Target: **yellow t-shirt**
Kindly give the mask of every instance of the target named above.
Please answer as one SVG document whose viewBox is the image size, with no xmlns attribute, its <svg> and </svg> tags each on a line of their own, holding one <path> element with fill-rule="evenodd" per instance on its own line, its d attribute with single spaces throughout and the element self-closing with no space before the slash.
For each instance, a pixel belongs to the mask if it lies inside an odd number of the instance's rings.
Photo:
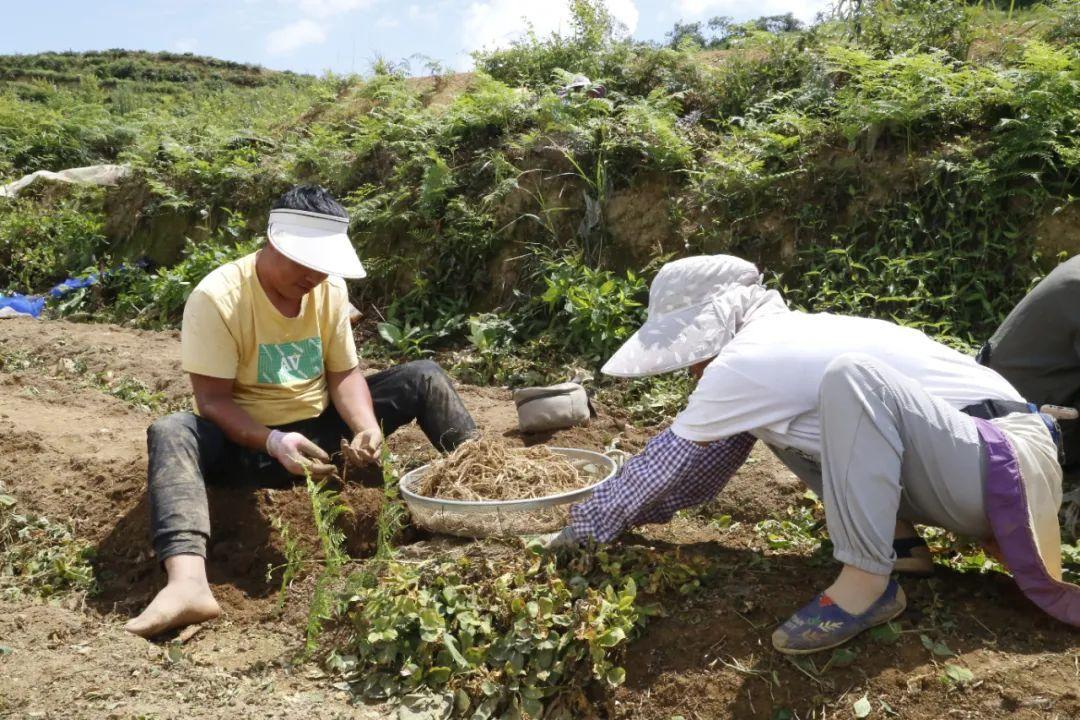
<svg viewBox="0 0 1080 720">
<path fill-rule="evenodd" d="M 342 278 L 329 278 L 304 295 L 298 317 L 285 317 L 269 300 L 256 275 L 256 253 L 215 269 L 198 284 L 185 304 L 181 338 L 183 371 L 190 373 L 235 380 L 233 390 L 234 400 L 260 424 L 275 426 L 318 416 L 328 407 L 329 399 L 324 370 L 339 372 L 357 367 L 358 358 L 349 320 L 347 291 Z"/>
</svg>

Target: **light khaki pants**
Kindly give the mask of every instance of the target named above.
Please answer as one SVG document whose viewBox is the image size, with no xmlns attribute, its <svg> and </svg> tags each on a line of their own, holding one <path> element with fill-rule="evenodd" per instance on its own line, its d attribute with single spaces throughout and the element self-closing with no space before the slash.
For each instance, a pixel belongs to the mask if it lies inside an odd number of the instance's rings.
<svg viewBox="0 0 1080 720">
<path fill-rule="evenodd" d="M 927 393 L 919 383 L 873 357 L 861 353 L 838 356 L 827 368 L 819 392 L 819 402 L 822 440 L 821 465 L 794 450 L 772 447 L 779 458 L 823 499 L 835 559 L 875 574 L 889 574 L 895 559 L 892 543 L 897 517 L 914 523 L 938 526 L 958 534 L 977 538 L 991 535 L 984 508 L 983 495 L 985 459 L 974 420 L 942 400 Z"/>
</svg>

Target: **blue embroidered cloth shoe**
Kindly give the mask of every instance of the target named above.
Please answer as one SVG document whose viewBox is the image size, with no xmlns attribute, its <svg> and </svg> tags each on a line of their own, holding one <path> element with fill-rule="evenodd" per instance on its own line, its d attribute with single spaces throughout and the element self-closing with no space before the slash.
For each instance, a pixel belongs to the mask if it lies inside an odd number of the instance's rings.
<svg viewBox="0 0 1080 720">
<path fill-rule="evenodd" d="M 772 634 L 772 643 L 779 652 L 792 655 L 808 654 L 836 647 L 843 644 L 865 630 L 890 621 L 902 613 L 906 607 L 906 596 L 895 580 L 890 580 L 882 596 L 860 615 L 852 615 L 843 610 L 823 593 L 795 613 Z"/>
</svg>

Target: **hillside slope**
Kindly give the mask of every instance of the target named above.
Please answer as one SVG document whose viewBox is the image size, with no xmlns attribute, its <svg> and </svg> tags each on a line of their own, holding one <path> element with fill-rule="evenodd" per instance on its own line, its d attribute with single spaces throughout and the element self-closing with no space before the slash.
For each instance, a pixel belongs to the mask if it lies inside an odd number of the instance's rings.
<svg viewBox="0 0 1080 720">
<path fill-rule="evenodd" d="M 241 86 L 261 86 L 298 78 L 294 73 L 269 70 L 256 65 L 240 63 L 186 53 L 154 52 L 113 49 L 101 51 L 81 52 L 50 52 L 30 54 L 0 55 L 0 79 L 8 83 L 39 81 L 54 83 L 82 83 L 93 77 L 104 86 L 114 86 L 126 82 L 187 84 L 212 81 Z"/>
<path fill-rule="evenodd" d="M 64 312 L 106 311 L 112 318 L 148 324 L 176 322 L 183 297 L 172 285 L 191 283 L 207 264 L 258 241 L 270 201 L 291 184 L 310 181 L 330 188 L 352 212 L 352 236 L 369 263 L 370 278 L 354 288 L 360 302 L 373 303 L 399 327 L 417 327 L 436 344 L 465 337 L 467 317 L 494 310 L 527 338 L 534 328 L 572 320 L 557 311 L 563 304 L 525 302 L 547 290 L 562 257 L 574 257 L 601 288 L 609 271 L 630 292 L 625 269 L 649 277 L 658 258 L 701 252 L 734 252 L 758 261 L 793 302 L 805 307 L 891 317 L 962 344 L 978 344 L 1059 253 L 1080 250 L 1076 198 L 1080 193 L 1080 62 L 1077 2 L 1036 3 L 1013 13 L 951 0 L 941 3 L 864 3 L 858 15 L 831 19 L 812 28 L 766 23 L 730 28 L 705 51 L 691 40 L 664 47 L 618 40 L 600 15 L 581 17 L 576 36 L 531 39 L 479 57 L 476 74 L 412 78 L 384 63 L 369 77 L 304 78 L 184 56 L 107 53 L 0 59 L 0 72 L 22 78 L 0 86 L 0 177 L 100 162 L 130 163 L 135 175 L 115 191 L 51 192 L 0 205 L 0 288 L 36 291 L 71 273 L 148 257 L 156 267 L 177 265 L 170 276 L 126 274 L 104 293 L 65 306 Z M 603 92 L 559 94 L 564 81 L 579 72 L 604 85 Z M 48 82 L 50 72 L 88 82 Z M 630 305 L 611 309 L 634 320 Z"/>
</svg>

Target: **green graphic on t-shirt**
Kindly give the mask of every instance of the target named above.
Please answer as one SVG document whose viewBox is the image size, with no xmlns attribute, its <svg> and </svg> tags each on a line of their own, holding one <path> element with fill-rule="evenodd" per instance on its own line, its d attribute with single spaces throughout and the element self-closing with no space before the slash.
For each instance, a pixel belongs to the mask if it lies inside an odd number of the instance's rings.
<svg viewBox="0 0 1080 720">
<path fill-rule="evenodd" d="M 276 344 L 259 344 L 258 384 L 283 384 L 315 378 L 322 374 L 324 366 L 321 337 L 314 337 L 303 340 Z"/>
</svg>

